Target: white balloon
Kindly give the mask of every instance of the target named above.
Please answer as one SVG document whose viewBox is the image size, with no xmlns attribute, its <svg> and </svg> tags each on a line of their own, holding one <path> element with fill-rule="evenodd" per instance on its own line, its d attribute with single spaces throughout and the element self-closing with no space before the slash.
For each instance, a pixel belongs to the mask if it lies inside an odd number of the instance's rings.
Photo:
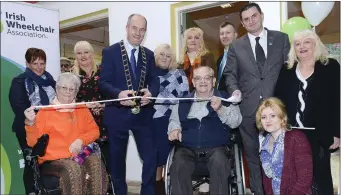
<svg viewBox="0 0 341 195">
<path fill-rule="evenodd" d="M 309 22 L 312 26 L 316 26 L 320 24 L 328 15 L 331 11 L 333 7 L 335 2 L 311 2 L 303 1 L 301 5 L 302 7 L 302 11 L 305 17 Z"/>
</svg>

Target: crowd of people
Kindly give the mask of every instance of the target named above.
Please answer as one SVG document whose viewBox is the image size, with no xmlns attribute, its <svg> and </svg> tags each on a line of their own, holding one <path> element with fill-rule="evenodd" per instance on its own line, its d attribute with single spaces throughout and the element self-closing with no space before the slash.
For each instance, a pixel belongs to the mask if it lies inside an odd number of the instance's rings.
<svg viewBox="0 0 341 195">
<path fill-rule="evenodd" d="M 108 178 L 109 174 L 116 195 L 126 195 L 128 191 L 126 180 L 126 159 L 129 131 L 133 134 L 139 155 L 143 162 L 141 195 L 165 194 L 162 173 L 173 144 L 178 142 L 170 170 L 172 194 L 177 195 L 193 194 L 191 177 L 199 157 L 205 162 L 210 174 L 209 190 L 211 195 L 229 194 L 228 184 L 231 167 L 228 157 L 230 152 L 226 149 L 232 129 L 237 129 L 241 136 L 249 170 L 250 190 L 256 195 L 295 195 L 299 194 L 332 195 L 333 189 L 330 165 L 330 153 L 340 146 L 340 65 L 336 60 L 329 58 L 326 48 L 314 30 L 305 30 L 296 32 L 290 44 L 287 34 L 263 27 L 264 14 L 257 3 L 249 3 L 240 10 L 240 21 L 248 33 L 238 38 L 237 27 L 226 21 L 221 24 L 219 37 L 224 49 L 223 55 L 215 61 L 213 55 L 205 46 L 204 33 L 199 27 L 190 28 L 185 31 L 178 63 L 171 45 L 160 44 L 154 52 L 141 45 L 147 30 L 147 18 L 138 14 L 129 15 L 126 28 L 127 37 L 103 50 L 101 66 L 95 65 L 93 48 L 88 41 L 78 41 L 74 47 L 75 60 L 72 67 L 70 59 L 61 59 L 61 73 L 57 81 L 46 71 L 46 55 L 43 49 L 29 48 L 25 55 L 26 71 L 13 79 L 9 95 L 10 103 L 15 114 L 13 129 L 22 150 L 34 146 L 41 135 L 48 134 L 50 139 L 45 156 L 38 158 L 42 174 L 59 171 L 60 184 L 63 194 L 105 194 L 109 191 Z M 74 159 L 85 147 L 99 142 L 102 155 L 92 154 L 81 164 Z M 32 167 L 25 166 L 23 178 L 27 195 L 34 190 Z M 225 102 L 220 98 L 226 98 L 235 97 L 236 102 Z M 98 100 L 122 99 L 120 101 L 101 103 Z M 55 105 L 45 108 L 35 109 L 44 105 Z M 203 195 L 208 191 L 202 184 Z M 84 101 L 83 105 L 73 105 Z M 134 95 L 142 98 L 132 99 Z M 159 98 L 152 101 L 150 97 Z"/>
</svg>

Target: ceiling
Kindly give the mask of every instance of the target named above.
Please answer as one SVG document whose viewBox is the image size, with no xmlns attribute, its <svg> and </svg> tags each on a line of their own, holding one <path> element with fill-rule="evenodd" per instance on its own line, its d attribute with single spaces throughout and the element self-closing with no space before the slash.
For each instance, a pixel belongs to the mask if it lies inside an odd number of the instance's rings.
<svg viewBox="0 0 341 195">
<path fill-rule="evenodd" d="M 68 28 L 62 29 L 60 30 L 60 34 L 61 38 L 66 38 L 75 40 L 79 41 L 80 40 L 86 40 L 93 44 L 94 44 L 102 46 L 108 46 L 109 44 L 109 33 L 108 18 L 106 18 L 101 20 L 88 23 L 75 26 Z"/>
</svg>

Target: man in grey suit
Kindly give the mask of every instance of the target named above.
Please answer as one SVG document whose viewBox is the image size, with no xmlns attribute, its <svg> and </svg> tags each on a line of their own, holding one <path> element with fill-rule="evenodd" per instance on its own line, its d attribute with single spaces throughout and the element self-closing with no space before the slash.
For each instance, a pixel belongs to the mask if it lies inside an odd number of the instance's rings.
<svg viewBox="0 0 341 195">
<path fill-rule="evenodd" d="M 228 91 L 237 98 L 242 100 L 240 107 L 243 118 L 243 120 L 240 126 L 240 131 L 243 142 L 247 160 L 248 167 L 250 171 L 250 183 L 251 191 L 256 195 L 263 195 L 262 179 L 259 155 L 259 148 L 258 131 L 255 124 L 255 113 L 259 103 L 264 99 L 273 96 L 274 88 L 280 71 L 287 58 L 290 47 L 288 36 L 281 32 L 269 30 L 263 27 L 264 16 L 258 4 L 254 3 L 246 4 L 241 10 L 240 15 L 241 23 L 248 32 L 246 35 L 234 41 L 230 47 L 228 54 L 227 61 L 228 66 L 226 66 L 223 73 Z"/>
</svg>

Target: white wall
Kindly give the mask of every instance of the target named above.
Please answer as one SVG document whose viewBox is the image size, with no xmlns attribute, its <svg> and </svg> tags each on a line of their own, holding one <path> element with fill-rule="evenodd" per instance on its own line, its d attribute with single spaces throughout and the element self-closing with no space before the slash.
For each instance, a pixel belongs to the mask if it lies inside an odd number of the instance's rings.
<svg viewBox="0 0 341 195">
<path fill-rule="evenodd" d="M 109 30 L 110 34 L 109 38 L 111 44 L 119 41 L 126 35 L 125 28 L 128 16 L 133 13 L 137 13 L 141 14 L 146 17 L 147 21 L 148 21 L 147 32 L 143 45 L 149 49 L 154 50 L 158 44 L 166 43 L 170 44 L 171 40 L 170 33 L 170 5 L 173 2 L 117 2 L 114 6 L 109 9 Z"/>
<path fill-rule="evenodd" d="M 109 33 L 110 45 L 122 39 L 125 35 L 125 26 L 129 15 L 133 13 L 139 13 L 145 16 L 148 21 L 148 27 L 146 36 L 143 45 L 152 50 L 154 50 L 158 44 L 171 42 L 170 27 L 170 4 L 175 2 L 81 2 L 39 2 L 39 4 L 49 8 L 59 9 L 60 13 L 60 20 L 63 20 L 103 9 L 109 8 Z M 273 30 L 280 30 L 280 2 L 259 2 L 259 3 L 265 15 L 264 26 Z M 130 138 L 127 157 L 127 180 L 141 180 L 141 173 L 142 169 L 136 148 L 135 142 Z"/>
<path fill-rule="evenodd" d="M 60 2 L 52 2 L 47 1 L 43 2 L 44 1 L 39 1 L 37 4 L 41 5 L 47 8 L 59 10 L 60 14 L 59 19 L 60 17 L 60 21 L 75 17 L 93 12 L 104 9 L 114 7 L 116 3 L 114 2 L 66 2 L 68 1 Z"/>
<path fill-rule="evenodd" d="M 258 3 L 262 10 L 264 14 L 264 27 L 266 27 L 270 30 L 276 30 L 280 31 L 281 26 L 280 21 L 281 16 L 280 13 L 280 2 L 255 2 Z"/>
</svg>

